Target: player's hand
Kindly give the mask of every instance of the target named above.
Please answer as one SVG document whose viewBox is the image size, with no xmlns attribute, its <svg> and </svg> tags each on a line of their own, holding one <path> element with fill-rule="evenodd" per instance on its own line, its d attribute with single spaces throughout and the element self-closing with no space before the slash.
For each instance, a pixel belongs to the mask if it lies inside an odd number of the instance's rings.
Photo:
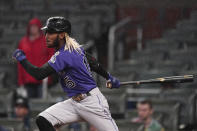
<svg viewBox="0 0 197 131">
<path fill-rule="evenodd" d="M 109 74 L 109 78 L 106 84 L 106 87 L 111 89 L 115 88 L 119 88 L 120 86 L 120 81 L 114 77 Z"/>
<path fill-rule="evenodd" d="M 12 57 L 18 61 L 22 61 L 22 60 L 26 59 L 25 53 L 21 50 L 20 49 L 16 49 L 13 54 Z"/>
</svg>

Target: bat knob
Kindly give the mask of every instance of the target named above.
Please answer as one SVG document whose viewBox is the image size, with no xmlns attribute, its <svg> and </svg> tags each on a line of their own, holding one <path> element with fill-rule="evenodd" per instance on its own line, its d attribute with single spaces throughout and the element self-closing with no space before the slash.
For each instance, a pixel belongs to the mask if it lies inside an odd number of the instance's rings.
<svg viewBox="0 0 197 131">
<path fill-rule="evenodd" d="M 106 86 L 107 88 L 111 89 L 112 88 L 112 84 L 111 81 L 107 81 Z"/>
</svg>

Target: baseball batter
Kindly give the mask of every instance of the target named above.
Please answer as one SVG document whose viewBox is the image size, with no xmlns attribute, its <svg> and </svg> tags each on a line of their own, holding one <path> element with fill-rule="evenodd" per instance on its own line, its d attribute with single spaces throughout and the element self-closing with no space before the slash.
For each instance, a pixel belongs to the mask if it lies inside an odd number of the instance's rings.
<svg viewBox="0 0 197 131">
<path fill-rule="evenodd" d="M 69 99 L 58 103 L 50 107 L 44 111 L 40 113 L 36 119 L 36 122 L 40 131 L 55 131 L 55 129 L 65 124 L 81 121 L 86 121 L 97 128 L 100 131 L 118 131 L 116 124 L 112 118 L 110 113 L 108 104 L 106 99 L 97 87 L 91 73 L 91 70 L 101 75 L 111 82 L 110 88 L 118 88 L 120 85 L 120 81 L 113 77 L 101 67 L 95 59 L 89 55 L 85 53 L 83 49 L 74 39 L 70 37 L 71 30 L 71 26 L 70 22 L 63 17 L 52 17 L 47 20 L 46 26 L 42 28 L 45 32 L 45 35 L 48 48 L 55 48 L 56 52 L 49 61 L 40 68 L 36 67 L 29 63 L 23 51 L 18 49 L 13 53 L 13 57 L 22 65 L 27 72 L 37 79 L 42 79 L 54 73 L 58 73 L 63 90 L 67 93 Z"/>
</svg>

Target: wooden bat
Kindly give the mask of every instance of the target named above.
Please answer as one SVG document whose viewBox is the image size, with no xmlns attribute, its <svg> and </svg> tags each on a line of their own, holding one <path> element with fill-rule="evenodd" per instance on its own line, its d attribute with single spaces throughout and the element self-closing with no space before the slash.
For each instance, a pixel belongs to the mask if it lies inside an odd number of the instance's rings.
<svg viewBox="0 0 197 131">
<path fill-rule="evenodd" d="M 129 85 L 137 85 L 144 84 L 159 83 L 180 83 L 193 82 L 194 76 L 192 75 L 185 75 L 181 76 L 177 76 L 163 77 L 152 79 L 145 80 L 133 81 L 120 82 L 120 86 Z M 112 84 L 109 80 L 106 84 L 107 88 L 111 88 L 112 86 Z"/>
<path fill-rule="evenodd" d="M 182 76 L 176 76 L 164 77 L 152 79 L 144 80 L 134 81 L 120 82 L 120 85 L 136 85 L 143 84 L 158 83 L 180 83 L 193 82 L 194 76 L 192 75 L 184 75 Z"/>
</svg>

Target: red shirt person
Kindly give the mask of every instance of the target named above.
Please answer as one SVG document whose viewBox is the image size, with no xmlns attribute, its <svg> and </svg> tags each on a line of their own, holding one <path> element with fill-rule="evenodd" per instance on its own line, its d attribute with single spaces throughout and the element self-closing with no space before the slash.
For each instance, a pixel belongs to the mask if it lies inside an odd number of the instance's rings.
<svg viewBox="0 0 197 131">
<path fill-rule="evenodd" d="M 41 30 L 42 25 L 41 24 L 40 20 L 36 18 L 30 20 L 27 28 L 27 34 L 21 39 L 17 48 L 22 50 L 25 52 L 26 56 L 30 62 L 36 66 L 40 67 L 41 66 L 48 61 L 53 54 L 54 52 L 54 50 L 50 48 L 47 48 L 45 39 L 44 35 Z M 39 81 L 34 78 L 25 71 L 23 67 L 19 64 L 18 65 L 18 82 L 19 86 L 23 86 L 27 89 L 27 93 L 30 98 L 36 98 L 41 97 L 42 93 L 42 81 Z"/>
</svg>

